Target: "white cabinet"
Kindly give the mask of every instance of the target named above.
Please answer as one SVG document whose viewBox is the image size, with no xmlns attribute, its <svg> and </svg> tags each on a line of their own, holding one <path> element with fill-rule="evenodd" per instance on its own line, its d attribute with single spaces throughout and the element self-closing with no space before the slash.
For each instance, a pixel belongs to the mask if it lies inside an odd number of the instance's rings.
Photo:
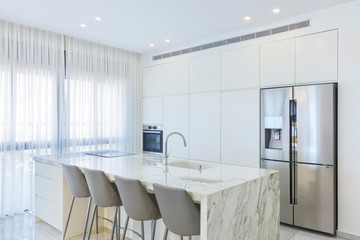
<svg viewBox="0 0 360 240">
<path fill-rule="evenodd" d="M 260 86 L 264 87 L 267 86 L 277 86 L 295 84 L 295 39 L 289 39 L 260 45 Z"/>
<path fill-rule="evenodd" d="M 153 66 L 155 67 L 151 67 L 145 68 L 143 70 L 143 97 L 145 97 L 162 96 L 163 92 L 163 85 L 162 80 L 163 70 L 162 66 Z"/>
<path fill-rule="evenodd" d="M 253 90 L 246 90 L 231 92 L 223 92 L 221 96 L 221 163 L 241 165 L 252 167 L 259 167 L 259 92 L 258 88 Z"/>
<path fill-rule="evenodd" d="M 201 160 L 216 162 L 220 162 L 220 92 L 210 93 L 190 94 L 190 159 Z"/>
<path fill-rule="evenodd" d="M 330 31 L 296 38 L 296 84 L 307 83 L 325 82 L 332 81 L 337 81 L 337 63 L 338 57 L 337 30 Z"/>
<path fill-rule="evenodd" d="M 189 142 L 189 96 L 187 93 L 186 95 L 170 96 L 164 97 L 164 113 L 163 117 L 164 139 L 164 145 L 165 143 L 165 139 L 168 134 L 172 132 L 179 132 L 184 135 L 188 144 Z M 189 156 L 189 144 L 185 148 L 181 136 L 174 135 L 169 138 L 168 147 L 168 151 L 171 151 L 170 157 L 186 158 L 186 160 Z"/>
<path fill-rule="evenodd" d="M 47 164 L 37 161 L 35 163 L 35 210 L 36 216 L 46 222 L 60 231 L 63 231 L 67 216 L 68 210 L 69 209 L 72 195 L 68 186 L 61 167 Z M 68 227 L 66 237 L 71 237 L 82 234 L 84 225 L 88 202 L 88 199 L 81 199 L 77 198 L 74 203 L 70 223 Z"/>
<path fill-rule="evenodd" d="M 221 58 L 221 89 L 224 90 L 259 87 L 259 45 L 250 47 L 234 50 L 222 53 Z"/>
<path fill-rule="evenodd" d="M 143 123 L 146 124 L 162 124 L 163 122 L 163 104 L 162 102 L 163 98 L 161 97 L 154 97 L 150 98 L 143 98 Z"/>
<path fill-rule="evenodd" d="M 188 93 L 189 91 L 189 81 L 188 62 L 186 61 L 179 61 L 177 62 L 170 63 L 162 66 L 163 72 L 162 76 L 163 78 L 163 95 L 170 95 Z"/>
<path fill-rule="evenodd" d="M 196 58 L 189 61 L 189 68 L 190 88 L 190 92 L 193 93 L 197 92 L 216 91 L 220 90 L 220 54 L 213 54 L 202 57 Z"/>
</svg>

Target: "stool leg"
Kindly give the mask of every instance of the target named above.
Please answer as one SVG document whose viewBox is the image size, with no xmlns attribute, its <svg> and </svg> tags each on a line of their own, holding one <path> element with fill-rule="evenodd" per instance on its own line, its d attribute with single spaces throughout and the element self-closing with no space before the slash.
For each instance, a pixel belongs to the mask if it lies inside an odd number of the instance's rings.
<svg viewBox="0 0 360 240">
<path fill-rule="evenodd" d="M 87 227 L 88 223 L 89 215 L 91 207 L 92 198 L 90 196 L 89 199 L 87 211 L 85 223 L 83 234 L 83 235 L 82 239 L 85 240 Z"/>
<path fill-rule="evenodd" d="M 152 231 L 151 240 L 154 240 L 156 227 L 156 220 L 152 220 Z"/>
<path fill-rule="evenodd" d="M 164 237 L 163 235 L 163 240 L 167 240 L 168 230 L 169 229 L 165 228 Z"/>
<path fill-rule="evenodd" d="M 117 213 L 118 207 L 115 207 L 113 221 L 113 225 L 112 227 L 111 238 L 109 239 L 113 240 L 114 234 L 115 229 L 117 225 L 117 220 L 116 222 L 117 217 Z"/>
<path fill-rule="evenodd" d="M 129 221 L 129 216 L 127 216 L 125 224 L 123 233 L 122 240 L 125 240 L 126 236 L 127 229 Z"/>
<path fill-rule="evenodd" d="M 183 236 L 180 236 L 180 240 L 183 240 Z"/>
<path fill-rule="evenodd" d="M 144 221 L 141 221 L 141 230 L 142 240 L 145 240 L 144 231 Z"/>
<path fill-rule="evenodd" d="M 96 234 L 98 234 L 98 207 L 96 210 Z"/>
<path fill-rule="evenodd" d="M 69 221 L 71 214 L 73 206 L 73 205 L 75 198 L 73 195 L 72 198 L 68 214 L 65 226 L 63 235 L 63 239 L 65 239 L 65 237 L 67 229 L 69 222 Z"/>
<path fill-rule="evenodd" d="M 90 240 L 91 233 L 93 224 L 97 209 L 97 205 L 94 204 L 94 206 L 91 220 L 89 229 L 89 233 L 87 239 L 88 240 Z"/>
<path fill-rule="evenodd" d="M 121 206 L 119 206 L 118 209 L 118 213 L 117 217 L 118 217 L 117 221 L 118 225 L 117 228 L 118 232 L 117 230 L 118 234 L 117 239 L 120 239 L 121 231 L 120 232 L 121 226 Z"/>
</svg>

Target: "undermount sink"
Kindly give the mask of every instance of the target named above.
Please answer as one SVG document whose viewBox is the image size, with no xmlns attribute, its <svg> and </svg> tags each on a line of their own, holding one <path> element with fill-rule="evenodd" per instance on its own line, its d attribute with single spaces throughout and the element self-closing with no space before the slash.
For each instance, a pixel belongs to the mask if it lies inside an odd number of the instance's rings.
<svg viewBox="0 0 360 240">
<path fill-rule="evenodd" d="M 204 164 L 194 163 L 186 161 L 175 161 L 177 162 L 172 162 L 168 163 L 168 166 L 170 166 L 184 168 L 198 170 L 202 170 L 206 169 L 211 168 L 211 166 Z"/>
</svg>

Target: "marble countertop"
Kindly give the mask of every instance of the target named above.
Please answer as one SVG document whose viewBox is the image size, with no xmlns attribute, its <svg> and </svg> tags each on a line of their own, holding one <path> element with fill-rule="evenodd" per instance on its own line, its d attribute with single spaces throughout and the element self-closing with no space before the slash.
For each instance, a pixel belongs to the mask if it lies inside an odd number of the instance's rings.
<svg viewBox="0 0 360 240">
<path fill-rule="evenodd" d="M 82 153 L 73 153 L 71 154 L 34 156 L 34 160 L 40 162 L 60 167 L 62 163 L 79 166 L 81 168 L 87 168 L 101 170 L 105 172 L 112 180 L 116 175 L 140 180 L 147 188 L 150 193 L 153 189 L 152 184 L 157 183 L 172 187 L 183 188 L 192 196 L 193 200 L 200 202 L 208 196 L 217 192 L 275 173 L 278 171 L 263 169 L 215 163 L 172 158 L 169 158 L 169 165 L 167 169 L 162 163 L 162 156 L 149 154 L 141 154 L 110 158 L 106 158 L 89 155 Z M 198 164 L 202 165 L 202 169 L 198 170 Z"/>
</svg>

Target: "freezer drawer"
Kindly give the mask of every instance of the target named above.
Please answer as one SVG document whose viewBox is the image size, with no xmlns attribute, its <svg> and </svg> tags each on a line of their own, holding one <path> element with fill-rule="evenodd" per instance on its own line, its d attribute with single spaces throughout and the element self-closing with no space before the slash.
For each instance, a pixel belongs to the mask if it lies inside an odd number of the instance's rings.
<svg viewBox="0 0 360 240">
<path fill-rule="evenodd" d="M 319 231 L 334 234 L 336 226 L 335 178 L 335 169 L 331 166 L 325 166 L 306 164 L 295 164 L 295 193 L 294 218 L 294 225 Z"/>
<path fill-rule="evenodd" d="M 261 168 L 276 170 L 279 170 L 280 174 L 280 220 L 282 223 L 293 224 L 293 207 L 290 203 L 290 163 L 288 162 L 273 161 L 267 160 L 261 160 Z"/>
</svg>

